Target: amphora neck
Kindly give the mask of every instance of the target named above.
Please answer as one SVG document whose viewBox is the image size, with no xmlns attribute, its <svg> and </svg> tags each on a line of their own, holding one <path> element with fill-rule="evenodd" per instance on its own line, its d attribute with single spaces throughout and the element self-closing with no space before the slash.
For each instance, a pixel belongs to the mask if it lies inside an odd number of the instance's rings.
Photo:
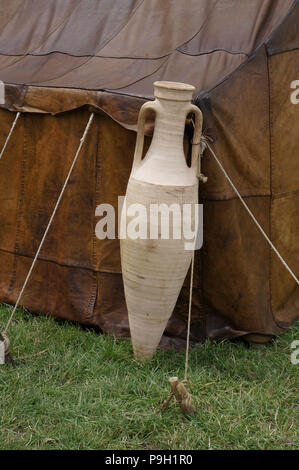
<svg viewBox="0 0 299 470">
<path fill-rule="evenodd" d="M 173 82 L 154 82 L 155 89 L 156 117 L 154 131 L 151 148 L 152 151 L 162 147 L 164 151 L 174 153 L 182 152 L 183 148 L 183 142 L 185 127 L 185 122 L 191 102 L 192 96 L 194 90 L 194 86 Z"/>
<path fill-rule="evenodd" d="M 155 82 L 155 101 L 147 103 L 142 107 L 139 117 L 139 125 L 133 166 L 131 176 L 137 180 L 158 185 L 179 186 L 177 187 L 198 185 L 197 175 L 198 147 L 193 145 L 191 161 L 191 167 L 187 165 L 183 146 L 184 138 L 185 122 L 186 118 L 189 113 L 194 113 L 195 117 L 195 126 L 197 126 L 197 134 L 201 133 L 201 114 L 197 107 L 191 104 L 192 95 L 194 90 L 193 86 L 185 84 L 172 82 Z M 156 116 L 154 129 L 154 133 L 150 147 L 142 160 L 143 133 L 146 114 L 148 109 L 153 110 Z"/>
</svg>

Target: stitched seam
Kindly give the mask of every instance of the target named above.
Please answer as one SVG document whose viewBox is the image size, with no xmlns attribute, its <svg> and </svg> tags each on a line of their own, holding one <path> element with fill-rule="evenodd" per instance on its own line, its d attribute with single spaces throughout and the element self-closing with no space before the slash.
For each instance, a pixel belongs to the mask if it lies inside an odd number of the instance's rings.
<svg viewBox="0 0 299 470">
<path fill-rule="evenodd" d="M 90 320 L 93 316 L 97 295 L 97 280 L 96 263 L 97 259 L 96 252 L 96 241 L 94 221 L 95 221 L 95 207 L 97 203 L 99 190 L 98 179 L 99 170 L 98 165 L 99 140 L 99 130 L 101 117 L 95 116 L 96 133 L 97 139 L 96 137 L 95 160 L 95 186 L 94 199 L 95 203 L 93 206 L 93 216 L 92 221 L 93 219 L 92 230 L 93 231 L 92 238 L 92 258 L 91 262 L 93 267 L 93 280 L 91 288 L 91 294 L 90 299 L 87 310 L 87 314 L 86 319 Z"/>
<path fill-rule="evenodd" d="M 269 113 L 269 145 L 270 167 L 270 195 L 269 218 L 269 237 L 272 242 L 272 212 L 273 190 L 273 159 L 272 161 L 273 149 L 272 127 L 273 119 L 273 110 L 271 104 L 272 93 L 271 82 L 271 64 L 269 58 L 267 54 L 267 49 L 265 45 L 265 53 L 267 64 L 268 79 Z M 269 246 L 269 294 L 270 310 L 273 321 L 278 326 L 275 319 L 273 312 L 273 301 L 272 282 L 273 260 L 273 256 L 271 248 Z"/>
<path fill-rule="evenodd" d="M 38 45 L 34 45 L 31 51 L 33 51 L 38 48 L 42 46 L 57 29 L 71 17 L 74 12 L 78 7 L 80 3 L 78 1 L 78 3 L 74 10 L 68 15 L 66 17 L 61 23 L 57 24 L 57 26 L 54 25 L 52 31 L 46 36 L 45 40 Z M 19 54 L 21 55 L 15 54 L 17 55 L 4 54 L 0 52 L 0 55 L 4 55 L 10 57 L 20 57 L 19 60 L 16 61 L 12 64 L 9 65 L 14 65 L 17 63 L 21 62 L 26 56 L 30 54 Z M 6 68 L 5 66 L 4 70 Z"/>
<path fill-rule="evenodd" d="M 189 53 L 182 50 L 178 48 L 177 51 L 185 55 L 196 57 L 204 55 L 209 55 L 215 52 L 224 52 L 231 55 L 244 55 L 249 58 L 249 54 L 244 51 L 230 51 L 224 48 L 216 48 L 205 52 L 193 53 Z"/>
<path fill-rule="evenodd" d="M 28 145 L 27 139 L 26 124 L 26 118 L 24 115 L 23 122 L 23 150 L 21 170 L 21 179 L 19 193 L 19 197 L 17 211 L 17 219 L 16 224 L 17 226 L 15 242 L 14 255 L 12 274 L 9 286 L 7 292 L 7 297 L 12 292 L 15 286 L 17 265 L 17 253 L 19 249 L 20 241 L 21 225 L 23 202 L 25 186 L 25 180 L 27 147 Z"/>
<path fill-rule="evenodd" d="M 48 257 L 39 255 L 38 260 L 38 261 L 42 261 L 52 263 L 62 267 L 67 267 L 77 269 L 81 269 L 98 272 L 91 267 L 86 265 L 84 265 L 59 262 L 58 260 L 49 258 Z M 18 257 L 28 258 L 29 259 L 33 259 L 35 255 L 30 255 L 20 251 L 13 251 L 2 248 L 0 248 L 0 252 L 10 255 L 14 255 Z"/>
</svg>

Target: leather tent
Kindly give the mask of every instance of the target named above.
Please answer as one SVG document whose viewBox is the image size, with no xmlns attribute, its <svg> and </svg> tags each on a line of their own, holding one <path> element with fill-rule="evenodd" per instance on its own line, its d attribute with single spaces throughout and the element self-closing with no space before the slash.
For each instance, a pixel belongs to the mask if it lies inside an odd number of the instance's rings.
<svg viewBox="0 0 299 470">
<path fill-rule="evenodd" d="M 129 330 L 121 276 L 118 240 L 98 240 L 95 235 L 95 208 L 101 203 L 112 203 L 117 210 L 117 196 L 125 194 L 135 145 L 137 115 L 143 102 L 153 98 L 153 82 L 157 80 L 181 81 L 196 86 L 194 101 L 204 114 L 204 134 L 214 136 L 213 146 L 222 163 L 247 203 L 271 239 L 295 273 L 299 273 L 299 179 L 297 106 L 290 101 L 290 83 L 298 78 L 298 44 L 299 4 L 294 0 L 139 0 L 0 0 L 0 78 L 5 84 L 5 103 L 0 110 L 0 149 L 18 110 L 22 113 L 0 164 L 0 301 L 15 303 L 55 204 L 91 111 L 96 111 L 96 115 L 61 204 L 21 302 L 30 310 L 99 327 L 118 336 L 129 336 Z M 221 339 L 241 336 L 253 341 L 267 341 L 287 328 L 299 314 L 299 289 L 250 219 L 211 156 L 206 152 L 201 165 L 208 182 L 200 187 L 200 200 L 204 205 L 204 246 L 196 255 L 196 271 L 193 296 L 192 340 Z M 187 278 L 162 341 L 163 346 L 183 344 L 185 337 L 189 281 Z M 150 143 L 151 126 L 149 122 L 146 146 Z"/>
</svg>

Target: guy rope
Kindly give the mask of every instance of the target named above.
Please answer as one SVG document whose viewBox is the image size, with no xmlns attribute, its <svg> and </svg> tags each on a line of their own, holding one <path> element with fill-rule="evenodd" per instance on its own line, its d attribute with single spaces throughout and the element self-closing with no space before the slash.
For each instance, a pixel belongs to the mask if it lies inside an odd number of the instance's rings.
<svg viewBox="0 0 299 470">
<path fill-rule="evenodd" d="M 299 285 L 299 281 L 298 279 L 292 270 L 269 238 L 260 224 L 245 202 L 240 193 L 234 184 L 229 176 L 218 158 L 212 148 L 209 144 L 207 139 L 203 135 L 202 139 L 203 143 L 209 150 L 211 154 L 214 158 L 223 173 L 237 196 L 256 225 L 272 249 L 278 257 L 283 265 L 288 271 L 298 285 Z"/>
<path fill-rule="evenodd" d="M 189 358 L 190 336 L 191 317 L 192 297 L 193 286 L 194 268 L 194 252 L 193 250 L 191 265 L 190 285 L 189 296 L 188 322 L 187 327 L 186 351 L 185 352 L 185 367 L 184 380 L 179 381 L 178 377 L 170 377 L 169 382 L 171 390 L 167 399 L 163 402 L 162 406 L 158 412 L 165 410 L 169 403 L 172 397 L 176 397 L 175 398 L 181 408 L 182 412 L 186 415 L 193 414 L 195 410 L 192 404 L 192 396 L 187 389 L 188 367 Z"/>
<path fill-rule="evenodd" d="M 16 116 L 12 124 L 11 128 L 3 146 L 0 155 L 0 161 L 4 153 L 9 141 L 15 127 L 19 118 L 20 114 L 20 112 L 17 112 Z"/>
<path fill-rule="evenodd" d="M 162 407 L 157 411 L 159 412 L 165 410 L 169 403 L 172 397 L 174 397 L 181 408 L 182 412 L 186 415 L 194 414 L 195 410 L 192 404 L 192 396 L 187 389 L 189 359 L 190 339 L 191 317 L 194 273 L 195 251 L 192 254 L 190 280 L 188 314 L 185 359 L 184 380 L 179 381 L 178 377 L 170 377 L 169 382 L 171 390 L 167 399 L 163 402 Z M 200 150 L 198 159 L 197 176 L 199 182 L 206 183 L 208 179 L 206 176 L 201 173 L 201 160 L 205 147 L 202 140 L 202 137 L 197 141 L 193 139 L 191 143 L 193 145 L 199 145 Z M 194 123 L 192 120 L 194 127 L 195 127 Z"/>
<path fill-rule="evenodd" d="M 59 196 L 49 221 L 34 258 L 28 273 L 22 287 L 16 302 L 9 319 L 3 332 L 0 334 L 0 364 L 7 362 L 5 359 L 9 352 L 9 340 L 7 336 L 7 332 L 10 325 L 21 300 L 23 294 L 35 265 L 43 245 L 52 223 L 66 188 L 72 173 L 74 167 L 79 155 L 94 117 L 94 113 L 92 113 L 87 124 L 72 163 Z M 10 133 L 11 135 L 12 129 Z M 2 150 L 1 156 L 3 152 Z M 1 355 L 2 350 L 2 357 Z"/>
<path fill-rule="evenodd" d="M 172 397 L 174 396 L 185 414 L 190 414 L 194 412 L 191 395 L 186 388 L 187 382 L 188 364 L 190 341 L 191 312 L 194 269 L 194 251 L 193 253 L 191 267 L 188 320 L 187 329 L 187 335 L 185 359 L 185 371 L 184 380 L 180 382 L 177 377 L 171 377 L 169 381 L 171 389 L 169 396 L 164 402 L 158 412 L 163 411 L 168 405 Z M 237 196 L 253 221 L 279 259 L 298 285 L 299 285 L 299 282 L 297 277 L 269 238 L 260 224 L 245 202 L 241 195 L 224 168 L 219 159 L 210 145 L 206 137 L 202 135 L 199 142 L 191 142 L 192 145 L 200 145 L 200 157 L 198 163 L 198 180 L 204 183 L 208 180 L 201 172 L 201 158 L 206 148 L 208 149 L 215 160 Z M 194 120 L 192 120 L 193 127 L 195 128 Z"/>
</svg>

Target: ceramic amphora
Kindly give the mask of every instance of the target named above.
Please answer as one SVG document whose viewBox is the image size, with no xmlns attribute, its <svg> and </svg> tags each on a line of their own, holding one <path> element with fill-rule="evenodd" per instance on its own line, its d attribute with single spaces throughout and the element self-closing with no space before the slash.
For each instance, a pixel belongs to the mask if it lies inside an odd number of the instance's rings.
<svg viewBox="0 0 299 470">
<path fill-rule="evenodd" d="M 137 138 L 133 165 L 126 192 L 125 202 L 122 210 L 120 238 L 122 272 L 134 355 L 137 360 L 146 360 L 152 358 L 163 334 L 165 328 L 174 308 L 192 259 L 192 249 L 190 249 L 190 236 L 185 235 L 186 224 L 195 229 L 196 205 L 198 201 L 198 182 L 197 173 L 199 153 L 199 143 L 202 126 L 202 115 L 200 109 L 191 103 L 194 87 L 187 84 L 161 81 L 154 83 L 155 100 L 144 104 L 139 112 Z M 191 112 L 195 117 L 195 126 L 192 150 L 191 166 L 187 165 L 183 145 L 186 118 Z M 145 121 L 148 110 L 153 110 L 155 114 L 155 123 L 152 142 L 144 158 L 142 158 Z M 186 214 L 182 211 L 187 207 Z"/>
</svg>

